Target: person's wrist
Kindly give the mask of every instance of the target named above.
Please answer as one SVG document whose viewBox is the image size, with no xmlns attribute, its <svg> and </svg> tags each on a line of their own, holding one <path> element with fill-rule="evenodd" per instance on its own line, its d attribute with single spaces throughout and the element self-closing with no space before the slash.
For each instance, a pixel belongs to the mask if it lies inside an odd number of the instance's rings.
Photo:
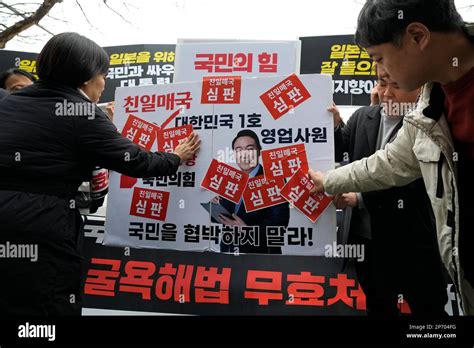
<svg viewBox="0 0 474 348">
<path fill-rule="evenodd" d="M 178 156 L 179 160 L 180 160 L 180 164 L 183 163 L 184 160 L 183 155 L 178 152 L 174 152 L 175 155 Z"/>
</svg>

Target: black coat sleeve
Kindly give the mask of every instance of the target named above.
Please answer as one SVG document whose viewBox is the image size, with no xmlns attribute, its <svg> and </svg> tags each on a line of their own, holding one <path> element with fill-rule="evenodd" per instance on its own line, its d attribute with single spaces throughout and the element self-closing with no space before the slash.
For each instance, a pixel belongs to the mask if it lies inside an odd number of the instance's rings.
<svg viewBox="0 0 474 348">
<path fill-rule="evenodd" d="M 338 162 L 342 162 L 343 158 L 343 154 L 345 151 L 346 145 L 345 147 L 344 141 L 343 132 L 342 130 L 344 126 L 345 125 L 341 123 L 334 131 L 334 141 L 335 157 L 335 161 Z"/>
<path fill-rule="evenodd" d="M 346 124 L 343 123 L 338 127 L 334 130 L 335 154 L 335 158 L 336 162 L 340 162 L 344 160 L 344 153 L 349 153 L 349 161 L 357 160 L 357 158 L 353 158 L 354 148 L 357 141 L 356 136 L 358 130 L 358 126 L 362 119 L 367 113 L 369 107 L 361 107 L 354 112 L 348 120 Z"/>
<path fill-rule="evenodd" d="M 381 191 L 372 191 L 368 192 L 365 192 L 361 193 L 365 208 L 370 212 L 374 212 L 377 206 L 381 203 L 380 200 L 380 192 L 383 192 Z"/>
<path fill-rule="evenodd" d="M 351 153 L 351 139 L 352 135 L 355 131 L 358 115 L 357 110 L 348 120 L 347 124 L 342 123 L 336 128 L 334 132 L 335 150 L 335 158 L 336 162 L 342 162 L 344 159 L 344 153 Z"/>
<path fill-rule="evenodd" d="M 121 135 L 113 124 L 99 108 L 96 107 L 95 118 L 79 117 L 75 117 L 73 121 L 74 127 L 74 135 L 80 154 L 81 160 L 133 177 L 149 177 L 167 175 L 171 175 L 177 172 L 180 162 L 179 156 L 169 153 L 151 152 L 143 149 L 126 138 Z"/>
</svg>

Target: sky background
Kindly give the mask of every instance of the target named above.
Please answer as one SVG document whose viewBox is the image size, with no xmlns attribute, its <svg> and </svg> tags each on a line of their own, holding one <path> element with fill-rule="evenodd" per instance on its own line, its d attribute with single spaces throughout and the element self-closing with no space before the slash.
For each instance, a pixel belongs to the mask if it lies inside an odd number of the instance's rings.
<svg viewBox="0 0 474 348">
<path fill-rule="evenodd" d="M 64 0 L 52 9 L 50 15 L 58 19 L 46 17 L 39 23 L 54 34 L 66 31 L 75 31 L 92 39 L 102 46 L 109 46 L 133 44 L 173 44 L 179 38 L 251 39 L 256 40 L 294 40 L 301 36 L 309 36 L 353 34 L 355 30 L 357 17 L 364 0 L 332 0 L 328 1 L 314 0 L 108 0 L 108 4 L 127 19 L 128 23 L 104 5 L 102 0 L 83 0 L 79 1 L 90 22 L 85 19 L 75 0 Z M 36 26 L 23 33 L 29 39 L 14 39 L 7 44 L 6 49 L 22 51 L 39 52 L 51 35 Z M 465 20 L 474 22 L 474 0 L 455 0 L 456 5 Z M 7 0 L 6 3 L 13 4 L 17 0 Z"/>
</svg>

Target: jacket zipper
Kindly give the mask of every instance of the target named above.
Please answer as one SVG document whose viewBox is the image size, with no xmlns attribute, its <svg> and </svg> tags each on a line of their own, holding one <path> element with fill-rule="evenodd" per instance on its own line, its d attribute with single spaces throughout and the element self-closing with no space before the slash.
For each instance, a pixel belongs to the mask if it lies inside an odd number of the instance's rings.
<svg viewBox="0 0 474 348">
<path fill-rule="evenodd" d="M 442 152 L 441 152 L 437 167 L 437 184 L 436 197 L 438 198 L 442 198 L 444 193 L 443 179 L 442 176 L 442 169 L 444 160 L 444 156 Z"/>
<path fill-rule="evenodd" d="M 456 252 L 459 256 L 459 246 L 455 245 L 456 223 L 456 207 L 455 203 L 456 195 L 456 191 L 454 186 L 454 182 L 452 180 L 451 185 L 453 191 L 452 200 L 452 210 L 453 208 L 451 220 L 452 225 L 451 244 L 457 248 Z M 456 257 L 454 251 L 451 256 L 454 267 L 454 278 L 456 279 L 453 279 L 454 285 L 460 295 L 462 300 L 462 294 L 460 291 L 460 285 L 462 285 L 458 283 L 458 268 L 456 262 Z M 449 217 L 449 211 L 448 209 L 448 219 Z M 460 302 L 464 305 L 463 301 Z M 464 307 L 463 310 L 464 312 Z"/>
</svg>

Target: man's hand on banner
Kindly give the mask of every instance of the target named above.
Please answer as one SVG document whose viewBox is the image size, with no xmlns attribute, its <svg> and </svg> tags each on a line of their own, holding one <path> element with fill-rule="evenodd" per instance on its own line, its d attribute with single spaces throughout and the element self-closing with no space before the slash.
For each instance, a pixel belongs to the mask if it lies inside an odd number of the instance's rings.
<svg viewBox="0 0 474 348">
<path fill-rule="evenodd" d="M 379 98 L 378 89 L 378 85 L 376 85 L 371 91 L 370 98 L 370 102 L 371 100 L 370 106 L 374 106 L 380 104 L 381 102 Z"/>
<path fill-rule="evenodd" d="M 314 187 L 310 192 L 312 194 L 318 192 L 324 192 L 323 179 L 324 181 L 324 174 L 320 172 L 315 172 L 314 170 L 310 169 L 309 168 L 308 175 L 310 179 L 311 179 L 315 186 Z"/>
<path fill-rule="evenodd" d="M 327 111 L 331 112 L 333 115 L 334 125 L 334 129 L 338 127 L 339 125 L 343 124 L 343 121 L 340 115 L 340 112 L 336 104 L 333 101 L 332 106 L 331 106 L 327 108 Z"/>
<path fill-rule="evenodd" d="M 347 207 L 354 207 L 358 206 L 358 201 L 357 194 L 353 192 L 349 192 L 351 193 L 338 194 L 334 197 L 333 201 L 337 209 L 344 209 Z"/>
<path fill-rule="evenodd" d="M 175 148 L 174 153 L 180 157 L 182 163 L 192 158 L 199 149 L 200 147 L 201 141 L 196 133 L 193 132 L 189 137 Z"/>
<path fill-rule="evenodd" d="M 219 220 L 222 224 L 230 226 L 247 226 L 247 224 L 239 217 L 235 214 L 232 214 L 233 219 L 223 216 L 225 215 L 220 214 L 219 216 Z"/>
</svg>

